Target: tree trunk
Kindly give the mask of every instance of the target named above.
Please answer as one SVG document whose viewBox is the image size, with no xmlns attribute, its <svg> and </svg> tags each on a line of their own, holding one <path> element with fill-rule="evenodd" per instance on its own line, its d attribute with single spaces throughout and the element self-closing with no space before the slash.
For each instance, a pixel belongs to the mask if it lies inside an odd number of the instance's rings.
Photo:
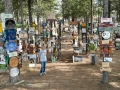
<svg viewBox="0 0 120 90">
<path fill-rule="evenodd" d="M 4 4 L 5 12 L 6 13 L 10 14 L 13 13 L 12 0 L 4 0 Z"/>
<path fill-rule="evenodd" d="M 104 5 L 103 8 L 103 18 L 108 18 L 108 0 L 104 0 L 103 5 Z M 102 82 L 104 83 L 108 83 L 108 72 L 107 71 L 103 71 L 102 78 Z"/>
<path fill-rule="evenodd" d="M 37 15 L 37 23 L 39 26 L 39 17 L 41 16 Z"/>
<path fill-rule="evenodd" d="M 5 13 L 8 14 L 13 14 L 13 13 L 12 0 L 4 0 L 4 4 L 5 8 L 4 6 L 5 10 Z M 19 81 L 19 75 L 18 75 L 14 77 L 10 76 L 10 73 L 9 76 L 9 80 L 11 83 L 15 83 L 15 82 Z M 11 69 L 9 66 L 9 71 Z"/>
<path fill-rule="evenodd" d="M 112 1 L 108 0 L 108 18 L 110 18 L 111 8 L 111 2 Z"/>
<path fill-rule="evenodd" d="M 28 7 L 29 19 L 29 24 L 32 25 L 32 17 L 31 4 L 31 0 L 28 0 Z"/>
</svg>

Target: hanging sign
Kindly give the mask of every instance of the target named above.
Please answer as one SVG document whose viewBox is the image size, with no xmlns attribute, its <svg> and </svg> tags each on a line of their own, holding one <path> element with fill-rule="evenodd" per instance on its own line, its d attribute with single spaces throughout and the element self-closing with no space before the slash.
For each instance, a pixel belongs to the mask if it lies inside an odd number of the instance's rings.
<svg viewBox="0 0 120 90">
<path fill-rule="evenodd" d="M 109 39 L 110 37 L 110 32 L 106 31 L 105 30 L 102 34 L 102 37 L 105 39 Z"/>
<path fill-rule="evenodd" d="M 11 42 L 7 42 L 6 44 L 6 48 L 9 52 L 14 51 L 17 49 L 17 45 L 16 42 L 12 41 Z"/>
</svg>

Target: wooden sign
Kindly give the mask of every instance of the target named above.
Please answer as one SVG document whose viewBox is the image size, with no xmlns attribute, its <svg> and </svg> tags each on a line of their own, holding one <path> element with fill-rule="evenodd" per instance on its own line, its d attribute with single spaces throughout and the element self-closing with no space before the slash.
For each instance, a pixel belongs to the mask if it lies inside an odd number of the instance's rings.
<svg viewBox="0 0 120 90">
<path fill-rule="evenodd" d="M 22 61 L 22 70 L 27 71 L 29 70 L 29 60 L 25 61 Z"/>
<path fill-rule="evenodd" d="M 82 28 L 86 28 L 86 23 L 82 23 Z"/>
<path fill-rule="evenodd" d="M 100 67 L 100 71 L 103 72 L 104 71 L 111 72 L 111 68 L 107 67 L 107 68 Z"/>
<path fill-rule="evenodd" d="M 102 67 L 106 67 L 104 68 L 109 67 L 110 67 L 110 63 L 108 62 L 102 62 Z"/>
<path fill-rule="evenodd" d="M 102 44 L 109 44 L 109 40 L 102 40 Z"/>
<path fill-rule="evenodd" d="M 77 25 L 79 23 L 75 22 L 69 22 L 69 25 Z"/>
<path fill-rule="evenodd" d="M 17 67 L 19 62 L 19 61 L 16 57 L 12 57 L 9 62 L 10 67 Z"/>
<path fill-rule="evenodd" d="M 93 54 L 95 53 L 95 50 L 90 50 L 90 53 Z"/>
</svg>

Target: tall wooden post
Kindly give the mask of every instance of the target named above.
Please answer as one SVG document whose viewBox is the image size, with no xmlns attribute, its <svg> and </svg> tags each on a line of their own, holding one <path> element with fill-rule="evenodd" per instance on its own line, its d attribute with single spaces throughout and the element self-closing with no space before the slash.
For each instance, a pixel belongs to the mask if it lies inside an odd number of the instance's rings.
<svg viewBox="0 0 120 90">
<path fill-rule="evenodd" d="M 104 8 L 103 9 L 103 18 L 108 18 L 108 0 L 104 0 L 103 3 L 104 7 L 103 5 Z M 107 83 L 108 81 L 108 72 L 107 71 L 103 71 L 102 80 L 103 83 Z"/>
<path fill-rule="evenodd" d="M 93 0 L 91 0 L 91 34 L 93 34 Z"/>
</svg>

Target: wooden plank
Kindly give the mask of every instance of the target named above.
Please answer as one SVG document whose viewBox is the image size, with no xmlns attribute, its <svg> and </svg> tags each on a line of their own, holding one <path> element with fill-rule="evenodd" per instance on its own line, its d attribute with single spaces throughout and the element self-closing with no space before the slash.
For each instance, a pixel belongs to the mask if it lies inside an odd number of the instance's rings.
<svg viewBox="0 0 120 90">
<path fill-rule="evenodd" d="M 110 63 L 108 62 L 102 62 L 102 68 L 106 68 L 110 67 Z"/>
<path fill-rule="evenodd" d="M 103 71 L 111 72 L 111 68 L 107 67 L 109 68 L 105 68 L 101 67 L 100 68 L 101 73 Z"/>
</svg>

